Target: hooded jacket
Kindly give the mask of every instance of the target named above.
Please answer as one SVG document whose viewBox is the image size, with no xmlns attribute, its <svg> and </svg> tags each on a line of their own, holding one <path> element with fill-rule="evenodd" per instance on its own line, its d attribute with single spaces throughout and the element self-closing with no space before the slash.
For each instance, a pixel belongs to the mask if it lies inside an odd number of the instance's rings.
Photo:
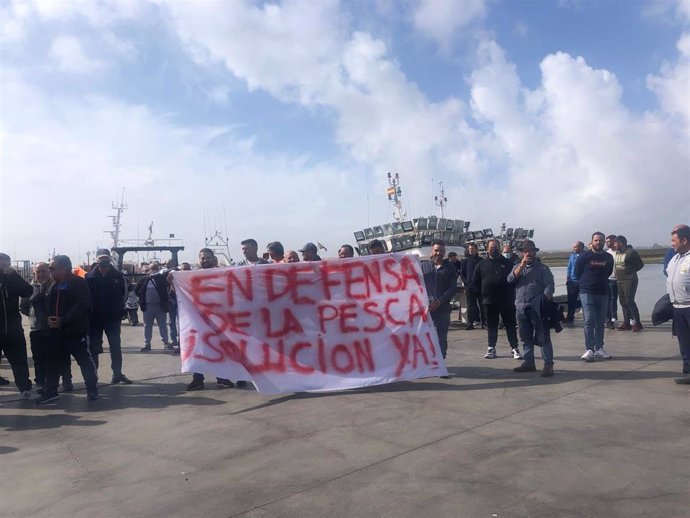
<svg viewBox="0 0 690 518">
<path fill-rule="evenodd" d="M 471 283 L 471 289 L 478 293 L 480 292 L 482 297 L 482 304 L 512 304 L 514 292 L 512 287 L 508 282 L 507 278 L 512 270 L 512 262 L 501 255 L 494 258 L 488 258 L 478 263 L 474 270 L 473 277 Z"/>
<path fill-rule="evenodd" d="M 627 245 L 624 250 L 617 250 L 615 256 L 615 264 L 616 280 L 619 282 L 631 281 L 637 278 L 637 272 L 644 267 L 643 261 L 638 252 L 631 246 Z"/>
</svg>

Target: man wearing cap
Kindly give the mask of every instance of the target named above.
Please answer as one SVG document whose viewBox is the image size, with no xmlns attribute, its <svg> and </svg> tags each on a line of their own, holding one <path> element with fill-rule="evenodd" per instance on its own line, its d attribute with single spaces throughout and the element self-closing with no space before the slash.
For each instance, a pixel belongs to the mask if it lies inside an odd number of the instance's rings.
<svg viewBox="0 0 690 518">
<path fill-rule="evenodd" d="M 520 249 L 523 254 L 522 260 L 516 265 L 508 276 L 508 282 L 515 286 L 515 301 L 520 337 L 523 342 L 523 364 L 513 369 L 515 373 L 536 371 L 534 352 L 535 345 L 541 346 L 544 365 L 541 376 L 546 377 L 553 376 L 553 349 L 548 326 L 544 324 L 544 316 L 542 310 L 544 299 L 550 302 L 553 297 L 555 284 L 553 275 L 549 268 L 540 261 L 535 255 L 539 250 L 531 240 L 525 240 Z"/>
<path fill-rule="evenodd" d="M 19 309 L 19 298 L 32 296 L 33 287 L 27 282 L 11 267 L 11 258 L 6 254 L 0 252 L 0 352 L 5 355 L 12 369 L 16 385 L 23 397 L 28 399 L 32 397 L 31 389 L 32 385 L 29 374 L 26 342 Z"/>
<path fill-rule="evenodd" d="M 677 225 L 672 232 L 671 243 L 675 254 L 668 264 L 666 286 L 673 308 L 673 330 L 678 340 L 681 357 L 683 364 L 682 371 L 684 376 L 674 379 L 675 383 L 683 385 L 690 385 L 690 228 L 685 225 Z"/>
<path fill-rule="evenodd" d="M 96 266 L 86 276 L 91 296 L 89 350 L 97 370 L 99 366 L 99 356 L 103 351 L 103 333 L 105 332 L 108 340 L 111 360 L 112 377 L 111 382 L 115 384 L 120 383 L 128 384 L 132 382 L 122 373 L 121 328 L 121 322 L 127 295 L 127 283 L 124 275 L 112 266 L 110 252 L 106 249 L 98 249 L 96 257 Z"/>
<path fill-rule="evenodd" d="M 308 242 L 299 250 L 302 254 L 302 260 L 307 262 L 312 261 L 322 261 L 318 253 L 318 249 L 316 245 L 312 242 Z"/>
</svg>

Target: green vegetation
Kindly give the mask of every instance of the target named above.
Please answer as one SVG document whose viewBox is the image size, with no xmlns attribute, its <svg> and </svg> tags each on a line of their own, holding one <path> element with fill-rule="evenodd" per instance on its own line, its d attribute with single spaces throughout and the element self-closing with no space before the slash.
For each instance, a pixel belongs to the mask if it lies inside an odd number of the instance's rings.
<svg viewBox="0 0 690 518">
<path fill-rule="evenodd" d="M 538 256 L 545 265 L 556 267 L 562 266 L 563 267 L 567 266 L 569 257 L 572 252 L 569 250 L 563 250 L 559 251 L 542 251 L 538 253 Z M 668 249 L 666 248 L 636 248 L 646 265 L 647 264 L 662 264 L 665 255 Z"/>
</svg>

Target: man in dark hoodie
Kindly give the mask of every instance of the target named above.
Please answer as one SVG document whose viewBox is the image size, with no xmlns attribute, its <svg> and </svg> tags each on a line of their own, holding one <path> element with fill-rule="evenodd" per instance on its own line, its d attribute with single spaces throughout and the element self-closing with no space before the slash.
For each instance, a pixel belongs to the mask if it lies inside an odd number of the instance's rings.
<svg viewBox="0 0 690 518">
<path fill-rule="evenodd" d="M 112 378 L 111 382 L 115 384 L 119 383 L 132 384 L 122 371 L 121 330 L 121 323 L 127 292 L 127 285 L 124 275 L 111 265 L 111 257 L 108 249 L 99 249 L 97 253 L 97 264 L 86 276 L 91 296 L 90 331 L 90 342 L 89 347 L 96 369 L 99 365 L 98 357 L 103 351 L 103 333 L 105 333 L 108 339 L 111 360 Z"/>
<path fill-rule="evenodd" d="M 56 255 L 49 265 L 50 273 L 55 282 L 49 293 L 47 319 L 50 330 L 49 352 L 46 357 L 46 384 L 41 396 L 35 403 L 40 404 L 48 403 L 58 398 L 58 384 L 61 366 L 64 365 L 64 356 L 71 355 L 77 361 L 87 388 L 87 399 L 92 400 L 99 399 L 97 384 L 98 380 L 96 368 L 91 357 L 88 346 L 90 295 L 86 280 L 74 275 L 70 258 L 63 255 Z"/>
<path fill-rule="evenodd" d="M 487 322 L 488 334 L 488 346 L 485 358 L 492 359 L 497 357 L 496 350 L 499 315 L 503 320 L 514 360 L 523 358 L 519 350 L 516 328 L 516 314 L 514 288 L 508 282 L 507 278 L 511 271 L 513 265 L 510 260 L 502 256 L 499 241 L 493 238 L 488 243 L 488 258 L 482 261 L 476 266 L 471 284 L 475 291 L 480 292 Z"/>
<path fill-rule="evenodd" d="M 30 297 L 34 290 L 11 266 L 11 258 L 6 254 L 0 252 L 0 352 L 4 353 L 12 369 L 15 383 L 23 398 L 30 399 L 32 395 L 31 391 L 32 385 L 29 374 L 26 342 L 19 309 L 19 297 Z"/>
</svg>

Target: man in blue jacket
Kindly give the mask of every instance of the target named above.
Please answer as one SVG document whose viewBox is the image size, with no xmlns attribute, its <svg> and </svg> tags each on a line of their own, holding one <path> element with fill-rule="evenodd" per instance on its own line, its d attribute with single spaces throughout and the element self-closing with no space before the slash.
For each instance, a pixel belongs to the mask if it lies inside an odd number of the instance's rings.
<svg viewBox="0 0 690 518">
<path fill-rule="evenodd" d="M 96 369 L 99 365 L 98 357 L 103 351 L 103 333 L 105 333 L 108 339 L 111 360 L 112 378 L 111 382 L 115 384 L 120 383 L 128 384 L 132 382 L 122 373 L 121 328 L 121 323 L 127 292 L 127 285 L 124 275 L 111 264 L 110 252 L 106 249 L 99 249 L 97 253 L 97 264 L 85 277 L 90 290 L 91 298 L 90 327 L 90 342 L 89 347 Z"/>
<path fill-rule="evenodd" d="M 564 322 L 572 323 L 574 320 L 574 313 L 579 306 L 578 303 L 578 298 L 580 291 L 580 287 L 576 272 L 575 271 L 575 263 L 584 250 L 584 243 L 580 241 L 576 241 L 573 245 L 571 254 L 568 261 L 566 281 L 567 295 L 567 314 Z"/>
</svg>

